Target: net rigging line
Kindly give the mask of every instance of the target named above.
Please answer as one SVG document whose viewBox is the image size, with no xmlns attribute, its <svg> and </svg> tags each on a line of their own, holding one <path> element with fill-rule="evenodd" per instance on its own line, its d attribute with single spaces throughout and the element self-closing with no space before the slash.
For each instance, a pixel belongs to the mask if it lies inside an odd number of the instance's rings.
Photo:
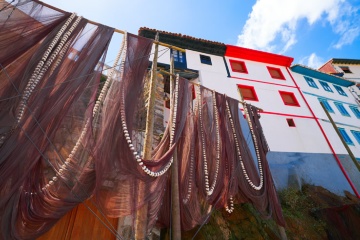
<svg viewBox="0 0 360 240">
<path fill-rule="evenodd" d="M 90 200 L 97 208 L 103 217 L 104 217 L 111 227 L 109 228 L 106 223 L 102 220 L 100 218 L 87 204 L 81 201 L 86 207 L 111 233 L 118 239 L 123 239 L 119 234 L 113 227 L 111 223 L 109 221 L 106 216 L 96 204 L 90 199 Z M 34 142 L 27 132 L 25 131 L 21 125 L 19 125 L 19 126 L 26 136 L 36 149 L 41 156 L 43 157 L 52 168 L 55 172 L 57 172 L 54 166 Z M 33 118 L 40 129 L 44 134 L 50 145 L 54 147 L 55 151 L 60 158 L 62 158 L 61 154 L 58 151 L 55 147 L 51 140 L 50 140 L 38 121 L 33 115 L 33 113 L 31 109 L 27 107 L 27 104 L 25 104 L 26 107 L 33 117 Z M 9 75 L 6 73 L 7 76 L 13 86 L 18 93 L 20 91 L 19 90 L 14 84 Z M 79 200 L 81 200 L 78 195 L 76 195 L 73 191 L 69 191 L 73 196 Z M 59 179 L 71 190 L 70 186 L 66 183 L 66 181 L 61 178 Z M 81 190 L 86 194 L 86 193 L 83 188 L 84 187 L 80 187 Z M 76 182 L 79 183 L 77 178 L 75 177 Z"/>
</svg>

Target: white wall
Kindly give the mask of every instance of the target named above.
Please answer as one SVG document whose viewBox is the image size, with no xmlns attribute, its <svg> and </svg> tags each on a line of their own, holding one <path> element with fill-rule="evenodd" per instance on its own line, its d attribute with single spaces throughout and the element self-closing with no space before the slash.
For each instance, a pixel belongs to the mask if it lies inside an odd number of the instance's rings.
<svg viewBox="0 0 360 240">
<path fill-rule="evenodd" d="M 271 151 L 286 152 L 293 152 L 316 153 L 331 153 L 330 149 L 325 140 L 317 124 L 314 119 L 300 118 L 292 118 L 294 121 L 296 127 L 289 127 L 286 119 L 291 117 L 282 116 L 267 114 L 262 114 L 260 121 L 270 149 Z"/>
<path fill-rule="evenodd" d="M 348 79 L 360 81 L 360 65 L 342 64 L 336 64 L 332 63 L 333 66 L 337 71 L 341 73 L 343 72 L 340 66 L 345 66 L 349 67 L 349 68 L 352 73 L 344 73 L 343 77 Z"/>
<path fill-rule="evenodd" d="M 360 65 L 356 65 L 338 64 L 332 64 L 335 69 L 339 72 L 343 72 L 339 66 L 348 66 L 351 72 L 353 73 L 344 73 L 343 77 L 347 79 L 352 80 L 358 83 L 360 83 Z M 357 95 L 357 99 L 360 100 L 360 89 L 358 87 L 354 86 L 353 86 L 349 88 L 352 89 L 355 93 Z M 360 101 L 359 100 L 359 103 L 360 105 Z"/>
<path fill-rule="evenodd" d="M 288 72 L 285 67 L 271 64 L 267 64 L 248 60 L 240 59 L 226 57 L 226 61 L 230 72 L 232 77 L 234 77 L 259 81 L 278 84 L 283 85 L 296 87 L 292 80 Z M 245 63 L 248 73 L 246 73 L 232 72 L 230 62 L 229 60 L 239 60 L 245 62 Z M 270 67 L 279 68 L 284 76 L 286 80 L 272 78 L 266 66 Z"/>
<path fill-rule="evenodd" d="M 223 57 L 187 50 L 186 51 L 187 68 L 199 71 L 199 80 L 202 85 L 210 89 L 214 89 L 218 92 L 226 94 L 230 97 L 240 99 L 238 91 L 237 84 L 252 86 L 254 87 L 259 101 L 246 101 L 264 110 L 260 120 L 271 151 L 284 152 L 327 153 L 332 153 L 310 111 L 285 67 L 284 67 L 241 59 L 237 59 L 245 62 L 248 72 L 247 74 L 242 73 L 232 72 L 229 62 L 229 58 L 225 57 L 231 77 L 229 77 L 226 68 Z M 317 91 L 323 90 L 324 96 L 335 96 L 343 101 L 346 97 L 341 96 L 332 86 L 334 93 L 326 93 L 319 84 L 319 89 L 311 89 L 301 75 L 297 74 L 296 78 L 299 86 L 309 92 L 314 93 Z M 342 145 L 341 140 L 334 135 L 335 131 L 328 122 L 321 122 L 325 130 L 330 136 L 337 152 L 346 154 L 345 149 Z M 299 103 L 300 107 L 285 105 L 278 91 L 293 92 Z M 308 101 L 317 113 L 318 117 L 325 118 L 325 117 L 316 96 L 307 96 Z M 280 68 L 286 80 L 273 79 L 268 72 L 267 66 Z M 170 50 L 158 58 L 160 63 L 170 64 Z M 213 65 L 202 64 L 200 60 L 200 54 L 210 56 Z M 286 118 L 291 118 L 294 120 L 296 127 L 289 127 Z M 334 111 L 338 110 L 333 105 Z M 160 50 L 165 48 L 159 46 Z M 350 94 L 347 89 L 345 93 Z"/>
<path fill-rule="evenodd" d="M 171 52 L 169 48 L 159 45 L 158 52 L 158 61 L 159 63 L 168 64 L 169 66 L 170 62 L 170 54 Z M 151 52 L 149 58 L 150 61 L 153 61 L 155 49 L 155 45 L 153 44 Z"/>
<path fill-rule="evenodd" d="M 338 135 L 331 124 L 325 112 L 321 106 L 319 102 L 318 98 L 321 97 L 325 98 L 331 107 L 334 111 L 334 113 L 329 113 L 334 122 L 336 123 L 337 127 L 344 128 L 348 135 L 351 139 L 355 145 L 348 145 L 355 157 L 360 158 L 360 145 L 357 141 L 353 135 L 350 130 L 360 131 L 360 119 L 357 118 L 349 107 L 350 105 L 352 106 L 356 105 L 356 101 L 347 87 L 341 87 L 348 96 L 343 96 L 338 93 L 331 83 L 328 83 L 331 88 L 332 88 L 333 92 L 325 91 L 316 78 L 312 78 L 318 87 L 319 88 L 314 88 L 309 86 L 303 76 L 303 75 L 297 73 L 293 73 L 293 76 L 298 85 L 303 92 L 304 96 L 311 107 L 316 117 L 319 118 L 321 126 L 322 126 L 326 134 L 334 149 L 337 154 L 348 154 L 343 144 Z M 342 115 L 334 103 L 335 102 L 340 102 L 344 107 L 350 115 L 350 117 Z"/>
</svg>

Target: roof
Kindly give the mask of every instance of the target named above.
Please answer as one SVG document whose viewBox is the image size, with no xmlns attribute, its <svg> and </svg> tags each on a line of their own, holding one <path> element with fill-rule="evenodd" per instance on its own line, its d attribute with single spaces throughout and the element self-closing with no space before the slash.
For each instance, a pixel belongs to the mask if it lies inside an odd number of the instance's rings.
<svg viewBox="0 0 360 240">
<path fill-rule="evenodd" d="M 330 74 L 322 72 L 312 68 L 303 65 L 297 64 L 296 64 L 290 67 L 292 71 L 297 73 L 311 77 L 328 82 L 339 85 L 344 87 L 348 87 L 353 85 L 356 83 L 347 79 Z"/>
<path fill-rule="evenodd" d="M 174 33 L 152 29 L 144 27 L 141 27 L 138 32 L 138 35 L 144 37 L 154 39 L 157 32 L 159 33 L 159 41 L 175 46 L 182 48 L 210 54 L 220 56 L 224 56 L 226 49 L 226 45 L 223 43 L 192 37 L 187 35 L 183 35 L 179 33 Z"/>
<path fill-rule="evenodd" d="M 266 63 L 283 66 L 287 67 L 291 67 L 290 66 L 294 59 L 290 57 L 285 56 L 262 51 L 245 48 L 237 46 L 230 45 L 226 45 L 226 51 L 225 56 L 244 59 L 254 61 Z"/>
<path fill-rule="evenodd" d="M 332 63 L 337 64 L 354 64 L 359 65 L 360 63 L 360 59 L 348 59 L 338 58 L 334 58 L 330 60 L 332 60 Z"/>
</svg>

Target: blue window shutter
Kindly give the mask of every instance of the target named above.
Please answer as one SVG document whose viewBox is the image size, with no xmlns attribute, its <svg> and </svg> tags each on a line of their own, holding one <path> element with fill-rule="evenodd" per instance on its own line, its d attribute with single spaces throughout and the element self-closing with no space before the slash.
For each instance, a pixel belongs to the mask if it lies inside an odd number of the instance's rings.
<svg viewBox="0 0 360 240">
<path fill-rule="evenodd" d="M 181 52 L 176 50 L 171 49 L 171 54 L 173 54 L 174 60 L 174 67 L 178 69 L 187 69 L 186 54 L 185 52 Z"/>
<path fill-rule="evenodd" d="M 320 102 L 323 103 L 324 106 L 327 111 L 331 113 L 334 113 L 334 111 L 330 105 L 327 100 L 323 99 L 319 99 Z"/>
<path fill-rule="evenodd" d="M 318 87 L 313 79 L 309 77 L 304 76 L 305 79 L 310 87 L 317 88 L 318 88 Z"/>
<path fill-rule="evenodd" d="M 360 132 L 359 131 L 351 130 L 352 133 L 355 138 L 360 145 Z"/>
<path fill-rule="evenodd" d="M 333 85 L 336 90 L 337 90 L 339 94 L 343 96 L 347 96 L 347 95 L 343 89 L 339 86 L 335 85 Z"/>
<path fill-rule="evenodd" d="M 336 106 L 340 112 L 343 116 L 347 116 L 350 117 L 350 115 L 343 105 L 344 104 L 339 103 L 335 103 Z"/>
<path fill-rule="evenodd" d="M 333 92 L 333 91 L 327 83 L 322 81 L 319 81 L 322 86 L 323 87 L 325 91 L 332 92 Z"/>
<path fill-rule="evenodd" d="M 339 132 L 341 133 L 342 137 L 347 144 L 350 145 L 354 145 L 354 144 L 348 134 L 347 134 L 345 129 L 343 128 L 338 128 Z"/>
<path fill-rule="evenodd" d="M 360 112 L 359 108 L 355 107 L 351 106 L 353 107 L 350 107 L 350 108 L 356 117 L 360 119 Z"/>
</svg>

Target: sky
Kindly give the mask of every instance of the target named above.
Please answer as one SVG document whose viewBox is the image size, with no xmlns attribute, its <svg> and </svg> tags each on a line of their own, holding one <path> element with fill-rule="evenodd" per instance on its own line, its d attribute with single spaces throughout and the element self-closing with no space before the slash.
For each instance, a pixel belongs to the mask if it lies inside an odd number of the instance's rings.
<svg viewBox="0 0 360 240">
<path fill-rule="evenodd" d="M 360 0 L 224 0 L 220 1 L 190 0 L 167 1 L 163 0 L 95 0 L 42 0 L 45 2 L 69 12 L 74 12 L 86 18 L 118 29 L 125 30 L 131 33 L 137 34 L 140 27 L 146 27 L 195 37 L 279 54 L 295 58 L 293 64 L 302 64 L 315 68 L 319 67 L 331 58 L 337 58 L 360 59 Z M 122 37 L 115 33 L 109 54 L 115 56 Z"/>
</svg>

